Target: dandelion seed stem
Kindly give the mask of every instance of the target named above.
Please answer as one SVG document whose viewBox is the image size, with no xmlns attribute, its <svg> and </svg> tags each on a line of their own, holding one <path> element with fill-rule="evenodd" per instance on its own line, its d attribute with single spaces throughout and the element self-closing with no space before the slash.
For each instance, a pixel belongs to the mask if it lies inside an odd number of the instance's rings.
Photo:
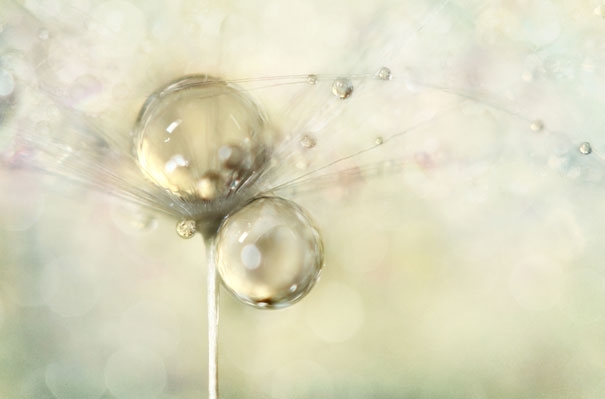
<svg viewBox="0 0 605 399">
<path fill-rule="evenodd" d="M 210 238 L 205 238 L 207 265 L 207 306 L 208 328 L 208 399 L 218 399 L 218 334 L 219 312 L 219 282 L 216 268 L 214 252 L 214 237 Z"/>
</svg>

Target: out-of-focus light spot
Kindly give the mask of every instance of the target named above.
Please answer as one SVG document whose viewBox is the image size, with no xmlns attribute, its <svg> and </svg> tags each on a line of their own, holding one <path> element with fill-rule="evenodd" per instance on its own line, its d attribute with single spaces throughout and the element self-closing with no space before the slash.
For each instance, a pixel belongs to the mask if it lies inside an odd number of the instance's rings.
<svg viewBox="0 0 605 399">
<path fill-rule="evenodd" d="M 158 355 L 151 351 L 142 349 L 132 348 L 119 350 L 111 356 L 106 365 L 105 374 L 106 386 L 117 399 L 153 399 L 157 398 L 161 395 L 165 388 L 167 376 L 164 361 Z"/>
<path fill-rule="evenodd" d="M 0 69 L 0 97 L 8 96 L 13 93 L 15 85 L 13 76 L 7 70 Z"/>
<path fill-rule="evenodd" d="M 123 232 L 130 235 L 140 235 L 154 231 L 158 227 L 158 222 L 154 215 L 138 206 L 131 204 L 121 203 L 115 205 L 112 209 L 111 214 L 111 218 L 116 227 Z"/>
<path fill-rule="evenodd" d="M 62 362 L 60 363 L 53 363 L 47 366 L 45 376 L 46 383 L 49 389 L 57 399 L 97 399 L 101 397 L 105 390 L 105 385 L 101 373 L 97 370 L 92 370 L 85 364 L 81 364 L 77 362 Z"/>
<path fill-rule="evenodd" d="M 605 276 L 596 269 L 587 268 L 582 270 L 573 271 L 569 275 L 562 300 L 562 306 L 567 312 L 569 316 L 573 321 L 581 323 L 594 323 L 605 319 Z"/>
<path fill-rule="evenodd" d="M 126 347 L 130 347 L 139 346 L 154 350 L 164 355 L 169 355 L 174 353 L 178 346 L 180 338 L 179 320 L 175 314 L 168 307 L 161 303 L 153 302 L 141 302 L 127 310 L 122 316 L 120 326 L 120 335 L 122 344 Z"/>
<path fill-rule="evenodd" d="M 47 304 L 50 299 L 55 293 L 58 283 L 55 276 L 50 269 L 48 265 L 44 266 L 32 261 L 22 263 L 19 273 L 19 278 L 13 282 L 13 289 L 9 291 L 13 300 L 20 305 L 25 306 L 41 306 Z"/>
<path fill-rule="evenodd" d="M 95 268 L 94 263 L 90 264 L 90 260 L 84 261 L 74 257 L 64 257 L 51 262 L 48 266 L 48 270 L 56 284 L 56 289 L 47 303 L 51 310 L 64 317 L 74 317 L 81 316 L 89 312 L 98 301 L 100 295 L 98 277 L 98 272 Z"/>
<path fill-rule="evenodd" d="M 39 219 L 44 209 L 44 197 L 40 190 L 38 180 L 25 173 L 11 172 L 11 174 L 5 174 L 0 172 L 0 191 L 3 193 L 0 197 L 0 228 L 9 231 L 25 231 L 32 227 Z"/>
<path fill-rule="evenodd" d="M 45 379 L 46 369 L 47 368 L 44 367 L 31 371 L 21 379 L 17 384 L 16 380 L 14 383 L 17 388 L 18 398 L 55 399 L 56 398 L 49 389 Z M 0 393 L 4 393 L 1 389 Z M 2 396 L 7 398 L 10 396 Z"/>
<path fill-rule="evenodd" d="M 550 259 L 539 257 L 533 257 L 521 261 L 513 270 L 509 281 L 511 293 L 520 306 L 528 310 L 539 311 L 546 310 L 552 307 L 558 303 L 561 296 L 564 282 L 564 276 L 560 266 L 554 261 Z"/>
<path fill-rule="evenodd" d="M 359 294 L 344 284 L 338 283 L 331 283 L 322 286 L 318 291 L 309 297 L 305 304 L 306 318 L 308 324 L 317 337 L 327 342 L 343 342 L 350 338 L 358 332 L 362 324 L 364 318 L 362 301 Z"/>
<path fill-rule="evenodd" d="M 271 397 L 277 399 L 292 397 L 292 392 L 297 392 L 297 396 L 304 397 L 327 398 L 332 396 L 333 389 L 329 371 L 316 363 L 309 361 L 297 361 L 278 368 L 271 378 Z"/>
</svg>

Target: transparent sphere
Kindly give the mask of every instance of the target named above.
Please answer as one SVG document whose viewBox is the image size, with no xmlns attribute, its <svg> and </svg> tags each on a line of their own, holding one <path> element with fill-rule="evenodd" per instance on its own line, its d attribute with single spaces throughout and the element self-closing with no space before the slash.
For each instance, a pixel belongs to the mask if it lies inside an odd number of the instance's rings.
<svg viewBox="0 0 605 399">
<path fill-rule="evenodd" d="M 242 301 L 253 306 L 261 308 L 277 308 L 289 306 L 299 300 L 308 293 L 319 277 L 323 262 L 323 246 L 320 234 L 304 211 L 294 203 L 277 197 L 263 197 L 254 200 L 241 209 L 225 219 L 219 230 L 216 242 L 216 259 L 218 271 L 226 288 Z"/>
<path fill-rule="evenodd" d="M 204 75 L 182 77 L 157 91 L 149 97 L 140 113 L 134 132 L 134 149 L 140 167 L 145 175 L 156 184 L 185 199 L 192 201 L 210 201 L 221 198 L 236 190 L 260 168 L 267 158 L 267 152 L 272 143 L 265 127 L 265 120 L 259 107 L 240 89 L 232 84 Z"/>
</svg>

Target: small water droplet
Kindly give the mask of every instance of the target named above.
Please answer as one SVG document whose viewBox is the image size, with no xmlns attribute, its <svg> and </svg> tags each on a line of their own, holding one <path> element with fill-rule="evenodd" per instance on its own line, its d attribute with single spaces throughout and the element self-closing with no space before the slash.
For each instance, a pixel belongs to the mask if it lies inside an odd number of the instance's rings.
<svg viewBox="0 0 605 399">
<path fill-rule="evenodd" d="M 341 99 L 345 99 L 351 96 L 353 92 L 354 88 L 352 81 L 348 78 L 343 77 L 339 77 L 334 80 L 332 87 L 332 93 L 336 96 Z"/>
<path fill-rule="evenodd" d="M 313 74 L 309 74 L 307 77 L 307 83 L 311 85 L 315 85 L 317 83 L 318 79 L 317 75 Z"/>
<path fill-rule="evenodd" d="M 38 37 L 39 39 L 44 41 L 49 39 L 50 35 L 48 30 L 43 28 L 41 29 L 40 29 L 38 33 Z"/>
<path fill-rule="evenodd" d="M 177 233 L 181 238 L 188 239 L 192 237 L 196 232 L 197 225 L 195 221 L 193 220 L 192 220 L 185 219 L 178 222 L 176 228 Z"/>
<path fill-rule="evenodd" d="M 385 142 L 384 141 L 383 137 L 379 136 L 380 137 L 376 137 L 375 142 L 376 145 L 381 145 Z"/>
<path fill-rule="evenodd" d="M 315 147 L 316 143 L 316 139 L 312 135 L 306 134 L 301 137 L 300 141 L 300 145 L 305 148 L 309 149 Z"/>
<path fill-rule="evenodd" d="M 387 67 L 382 67 L 377 71 L 376 76 L 378 79 L 387 81 L 392 79 L 391 70 Z"/>
<path fill-rule="evenodd" d="M 530 129 L 534 132 L 538 132 L 543 130 L 544 128 L 544 124 L 542 120 L 533 120 L 535 121 L 531 122 Z"/>
<path fill-rule="evenodd" d="M 592 153 L 592 147 L 590 143 L 588 142 L 583 142 L 579 147 L 578 149 L 580 153 L 584 155 L 588 155 Z"/>
<path fill-rule="evenodd" d="M 599 17 L 604 18 L 605 18 L 605 5 L 598 5 L 594 10 L 594 14 Z"/>
</svg>

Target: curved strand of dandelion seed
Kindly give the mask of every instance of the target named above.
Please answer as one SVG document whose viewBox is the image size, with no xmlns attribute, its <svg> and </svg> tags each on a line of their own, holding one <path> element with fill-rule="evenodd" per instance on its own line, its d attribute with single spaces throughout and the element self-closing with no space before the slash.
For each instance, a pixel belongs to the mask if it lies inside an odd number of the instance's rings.
<svg viewBox="0 0 605 399">
<path fill-rule="evenodd" d="M 440 115 L 423 120 L 403 130 L 385 137 L 380 137 L 372 144 L 353 153 L 337 159 L 320 166 L 312 170 L 304 172 L 302 174 L 287 181 L 278 183 L 263 191 L 269 193 L 290 188 L 295 185 L 302 184 L 312 181 L 319 172 L 324 171 L 335 165 L 359 156 L 364 153 L 371 151 L 382 146 L 386 143 L 401 136 L 404 136 L 413 131 L 419 129 L 457 109 L 465 100 L 457 101 L 445 109 Z"/>
<path fill-rule="evenodd" d="M 219 281 L 216 268 L 215 255 L 215 241 L 214 237 L 208 238 L 204 237 L 206 251 L 207 277 L 207 308 L 208 330 L 208 399 L 218 399 L 219 392 L 218 381 L 218 334 L 219 312 Z"/>
</svg>

